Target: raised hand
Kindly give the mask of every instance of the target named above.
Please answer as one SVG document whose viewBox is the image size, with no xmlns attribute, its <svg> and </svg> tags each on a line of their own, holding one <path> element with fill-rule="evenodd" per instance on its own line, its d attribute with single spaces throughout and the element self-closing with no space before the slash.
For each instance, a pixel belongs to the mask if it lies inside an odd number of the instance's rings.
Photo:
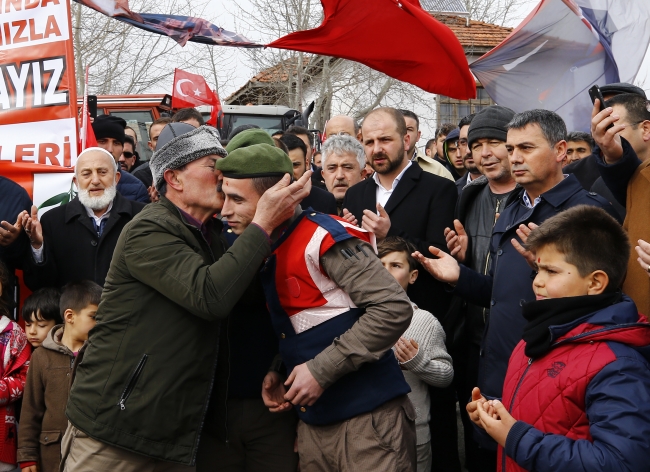
<svg viewBox="0 0 650 472">
<path fill-rule="evenodd" d="M 375 234 L 378 241 L 385 239 L 390 229 L 391 225 L 390 217 L 382 206 L 377 202 L 376 207 L 379 215 L 372 211 L 368 210 L 364 210 L 363 214 L 361 227 L 366 230 Z"/>
<path fill-rule="evenodd" d="M 642 239 L 637 241 L 638 244 L 635 249 L 639 257 L 638 256 L 637 260 L 642 268 L 647 274 L 650 278 L 650 244 Z"/>
<path fill-rule="evenodd" d="M 621 140 L 619 133 L 626 128 L 627 124 L 616 124 L 620 117 L 614 113 L 613 108 L 609 107 L 600 112 L 600 101 L 596 99 L 592 110 L 591 133 L 597 145 L 603 153 L 606 162 L 611 164 L 619 160 L 623 154 L 623 150 Z"/>
<path fill-rule="evenodd" d="M 523 256 L 530 267 L 535 270 L 537 268 L 536 265 L 534 255 L 529 251 L 521 244 L 514 238 L 510 240 L 514 248 Z M 532 222 L 527 225 L 521 224 L 516 231 L 517 234 L 525 245 L 530 234 L 532 230 L 536 229 L 538 225 Z"/>
<path fill-rule="evenodd" d="M 465 262 L 468 243 L 468 237 L 461 222 L 457 218 L 454 222 L 454 231 L 447 227 L 444 232 L 448 249 L 449 249 L 451 256 L 455 257 L 458 262 Z"/>
<path fill-rule="evenodd" d="M 433 259 L 425 257 L 418 251 L 414 252 L 412 255 L 424 268 L 428 272 L 439 281 L 453 284 L 457 283 L 460 273 L 460 267 L 457 261 L 450 255 L 430 245 L 429 249 L 430 253 L 438 259 Z"/>
<path fill-rule="evenodd" d="M 300 179 L 290 184 L 290 175 L 286 174 L 281 181 L 266 191 L 259 199 L 255 215 L 252 221 L 263 229 L 269 234 L 278 226 L 293 215 L 296 207 L 302 200 L 308 196 L 311 190 L 311 171 L 307 171 Z"/>
<path fill-rule="evenodd" d="M 19 237 L 20 233 L 23 228 L 23 215 L 27 215 L 27 211 L 22 211 L 17 217 L 16 223 L 12 224 L 6 221 L 0 221 L 0 246 L 8 246 L 12 244 Z"/>
<path fill-rule="evenodd" d="M 29 239 L 31 244 L 34 249 L 40 249 L 43 243 L 43 238 L 42 227 L 38 215 L 38 210 L 36 206 L 32 205 L 31 214 L 27 214 L 27 212 L 23 212 L 22 221 L 22 225 Z"/>
<path fill-rule="evenodd" d="M 280 375 L 276 372 L 272 371 L 267 373 L 263 381 L 262 390 L 262 398 L 265 405 L 272 412 L 281 412 L 289 410 L 292 406 L 290 402 L 285 401 L 284 396 L 286 392 L 285 386 L 283 384 Z"/>
</svg>

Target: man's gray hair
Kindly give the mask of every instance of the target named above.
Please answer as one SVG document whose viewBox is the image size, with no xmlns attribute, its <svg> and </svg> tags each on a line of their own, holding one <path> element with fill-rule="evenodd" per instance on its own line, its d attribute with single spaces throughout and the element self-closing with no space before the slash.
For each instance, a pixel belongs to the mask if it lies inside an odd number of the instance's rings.
<svg viewBox="0 0 650 472">
<path fill-rule="evenodd" d="M 561 117 L 556 113 L 552 111 L 541 109 L 533 109 L 516 114 L 508 124 L 505 129 L 512 130 L 510 129 L 520 130 L 531 124 L 536 124 L 540 127 L 545 138 L 552 148 L 559 142 L 566 139 L 567 131 L 565 123 Z"/>
<path fill-rule="evenodd" d="M 363 147 L 356 138 L 346 135 L 334 135 L 327 138 L 323 145 L 321 150 L 322 154 L 322 159 L 321 163 L 323 168 L 325 168 L 328 156 L 332 154 L 343 155 L 348 153 L 354 155 L 359 163 L 360 169 L 364 169 L 366 162 L 365 152 Z"/>
</svg>

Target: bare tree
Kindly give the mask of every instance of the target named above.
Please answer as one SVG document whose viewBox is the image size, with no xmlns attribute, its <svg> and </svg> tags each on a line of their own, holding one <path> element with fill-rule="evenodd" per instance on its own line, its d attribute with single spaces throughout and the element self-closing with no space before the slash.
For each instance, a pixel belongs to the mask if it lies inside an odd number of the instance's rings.
<svg viewBox="0 0 650 472">
<path fill-rule="evenodd" d="M 91 92 L 97 94 L 138 94 L 171 87 L 171 78 L 175 67 L 205 75 L 208 80 L 212 79 L 217 87 L 232 79 L 232 55 L 224 48 L 188 43 L 184 48 L 168 37 L 147 32 L 111 18 L 77 3 L 73 5 L 73 28 L 77 90 L 82 95 L 84 91 L 85 66 L 89 66 L 89 87 Z M 202 17 L 207 3 L 193 0 L 131 0 L 130 7 L 133 11 L 150 13 L 179 14 Z"/>
<path fill-rule="evenodd" d="M 250 97 L 253 104 L 281 104 L 300 110 L 313 100 L 316 104 L 309 124 L 318 129 L 323 129 L 326 122 L 333 114 L 346 114 L 359 119 L 379 105 L 397 105 L 402 106 L 406 103 L 426 110 L 426 114 L 435 120 L 435 104 L 433 96 L 413 86 L 396 80 L 356 62 L 324 56 L 269 48 L 269 49 L 245 51 L 252 67 L 258 74 L 258 86 Z M 239 5 L 237 11 L 233 12 L 240 30 L 253 40 L 265 43 L 292 32 L 314 28 L 322 23 L 323 11 L 319 0 L 248 0 L 249 8 Z"/>
<path fill-rule="evenodd" d="M 503 26 L 508 22 L 514 20 L 519 8 L 529 3 L 531 0 L 463 0 L 472 19 Z"/>
</svg>

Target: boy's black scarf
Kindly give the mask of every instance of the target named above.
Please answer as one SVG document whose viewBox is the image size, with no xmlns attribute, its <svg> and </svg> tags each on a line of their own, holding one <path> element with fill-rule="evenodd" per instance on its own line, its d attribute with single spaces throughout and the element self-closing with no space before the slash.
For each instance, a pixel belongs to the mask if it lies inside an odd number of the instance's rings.
<svg viewBox="0 0 650 472">
<path fill-rule="evenodd" d="M 526 343 L 525 350 L 525 356 L 532 358 L 541 357 L 549 351 L 552 344 L 550 327 L 564 325 L 607 307 L 619 301 L 622 294 L 618 291 L 602 294 L 548 299 L 524 303 L 522 313 L 524 317 L 528 322 L 524 329 L 523 339 Z"/>
</svg>

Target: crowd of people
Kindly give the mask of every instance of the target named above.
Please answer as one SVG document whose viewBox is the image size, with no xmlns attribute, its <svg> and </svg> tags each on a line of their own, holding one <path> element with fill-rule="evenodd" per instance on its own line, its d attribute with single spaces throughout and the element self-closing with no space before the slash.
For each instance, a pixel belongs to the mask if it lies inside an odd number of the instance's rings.
<svg viewBox="0 0 650 472">
<path fill-rule="evenodd" d="M 77 197 L 40 215 L 24 189 L 0 175 L 0 415 L 0 471 L 182 471 L 283 472 L 358 471 L 441 472 L 647 470 L 650 455 L 650 271 L 650 104 L 643 90 L 627 83 L 602 86 L 605 103 L 594 103 L 590 133 L 568 131 L 560 115 L 544 109 L 516 112 L 496 104 L 438 129 L 420 152 L 419 117 L 411 111 L 386 107 L 371 110 L 359 124 L 350 116 L 333 116 L 326 125 L 321 146 L 308 129 L 297 126 L 272 134 L 253 125 L 243 125 L 223 137 L 193 108 L 151 123 L 148 144 L 154 155 L 145 163 L 137 153 L 137 134 L 119 117 L 104 114 L 91 123 L 98 143 L 79 154 L 74 172 Z M 32 292 L 17 311 L 17 269 Z M 463 425 L 459 449 L 458 413 Z"/>
</svg>

